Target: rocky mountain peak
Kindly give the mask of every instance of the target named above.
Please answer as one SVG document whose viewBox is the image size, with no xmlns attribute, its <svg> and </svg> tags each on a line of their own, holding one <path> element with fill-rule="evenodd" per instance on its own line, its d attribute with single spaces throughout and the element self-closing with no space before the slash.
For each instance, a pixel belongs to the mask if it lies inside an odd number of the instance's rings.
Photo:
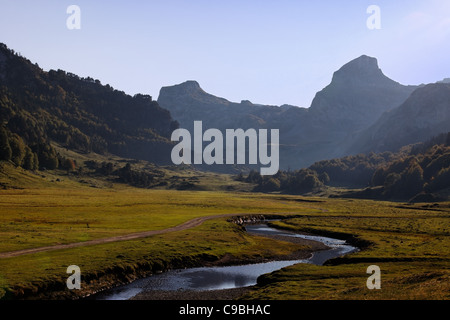
<svg viewBox="0 0 450 320">
<path fill-rule="evenodd" d="M 193 80 L 189 80 L 182 83 L 178 85 L 181 87 L 183 87 L 187 89 L 196 90 L 201 90 L 200 84 L 197 81 Z"/>
<path fill-rule="evenodd" d="M 336 127 L 342 129 L 346 128 L 355 131 L 359 130 L 373 123 L 384 112 L 400 105 L 417 88 L 412 86 L 404 86 L 392 80 L 384 75 L 378 64 L 377 59 L 364 55 L 353 60 L 346 64 L 333 74 L 333 78 L 330 84 L 316 95 L 309 110 L 314 119 L 321 119 L 321 125 Z"/>
<path fill-rule="evenodd" d="M 165 91 L 170 90 L 173 94 L 182 95 L 191 94 L 195 94 L 200 92 L 204 92 L 201 88 L 199 83 L 196 81 L 190 80 L 180 84 L 168 87 L 163 87 L 160 91 Z"/>
<path fill-rule="evenodd" d="M 450 83 L 450 78 L 446 78 L 442 80 L 437 82 L 438 83 Z"/>
<path fill-rule="evenodd" d="M 366 55 L 362 55 L 346 64 L 334 73 L 332 82 L 339 82 L 352 83 L 358 85 L 369 82 L 371 83 L 378 82 L 385 80 L 392 82 L 394 82 L 385 76 L 379 67 L 377 59 Z"/>
</svg>

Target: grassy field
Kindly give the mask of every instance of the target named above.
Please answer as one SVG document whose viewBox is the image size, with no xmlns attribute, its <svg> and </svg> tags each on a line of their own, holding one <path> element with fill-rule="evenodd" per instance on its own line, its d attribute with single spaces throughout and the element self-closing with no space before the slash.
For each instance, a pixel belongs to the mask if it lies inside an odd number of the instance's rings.
<svg viewBox="0 0 450 320">
<path fill-rule="evenodd" d="M 329 261 L 326 266 L 302 265 L 293 266 L 262 277 L 257 287 L 244 298 L 249 299 L 438 299 L 450 299 L 450 243 L 449 222 L 450 214 L 449 203 L 433 204 L 421 204 L 413 206 L 395 203 L 352 200 L 340 201 L 328 201 L 323 205 L 328 207 L 332 204 L 332 209 L 324 215 L 307 215 L 303 217 L 273 223 L 274 226 L 294 231 L 328 235 L 352 240 L 357 243 L 363 241 L 365 248 L 359 252 L 340 258 Z M 369 276 L 366 272 L 369 265 L 378 265 L 381 270 L 381 290 L 368 290 L 365 284 Z"/>
<path fill-rule="evenodd" d="M 188 191 L 150 190 L 128 188 L 120 190 L 64 189 L 12 190 L 0 192 L 0 252 L 12 251 L 44 246 L 84 241 L 133 233 L 141 231 L 164 229 L 175 226 L 197 217 L 233 213 L 240 214 L 288 212 L 317 212 L 321 210 L 298 205 L 294 202 L 281 202 L 269 196 L 247 193 L 198 192 Z"/>
<path fill-rule="evenodd" d="M 237 214 L 291 212 L 319 212 L 319 209 L 299 206 L 296 202 L 280 202 L 272 197 L 248 193 L 203 192 L 159 190 L 148 190 L 129 188 L 106 190 L 87 188 L 66 188 L 60 189 L 53 188 L 0 191 L 0 252 L 4 252 L 99 239 L 142 231 L 164 229 L 178 225 L 196 217 L 233 213 Z M 248 236 L 241 228 L 223 219 L 215 219 L 193 229 L 150 237 L 141 240 L 129 241 L 35 254 L 12 258 L 0 259 L 0 295 L 23 293 L 31 294 L 50 284 L 58 286 L 66 279 L 65 268 L 73 264 L 80 266 L 86 276 L 95 282 L 96 275 L 116 271 L 124 276 L 128 271 L 131 277 L 143 265 L 150 271 L 166 269 L 171 264 L 196 264 L 208 261 L 216 261 L 226 256 L 241 260 L 273 257 L 277 255 L 285 255 L 302 247 L 288 243 L 278 243 L 267 239 Z"/>
<path fill-rule="evenodd" d="M 8 177 L 13 183 L 32 184 L 39 182 L 40 188 L 9 189 L 0 191 L 0 253 L 31 248 L 99 239 L 142 231 L 167 229 L 197 217 L 233 213 L 245 215 L 256 213 L 296 213 L 298 217 L 273 223 L 279 227 L 321 234 L 328 234 L 370 245 L 360 252 L 333 261 L 333 265 L 323 266 L 299 265 L 262 277 L 259 285 L 244 298 L 255 299 L 421 299 L 429 298 L 449 299 L 449 227 L 450 203 L 410 205 L 399 203 L 344 199 L 308 198 L 275 194 L 269 195 L 241 192 L 154 190 L 138 189 L 121 185 L 110 187 L 88 187 L 70 179 L 58 182 L 49 172 L 37 177 L 31 173 Z M 226 262 L 265 259 L 288 254 L 293 251 L 307 248 L 292 244 L 248 235 L 238 226 L 222 218 L 208 221 L 192 229 L 153 236 L 143 239 L 46 252 L 10 258 L 0 259 L 0 297 L 35 296 L 44 291 L 59 291 L 65 293 L 66 267 L 74 264 L 80 266 L 83 277 L 84 291 L 75 293 L 81 295 L 120 282 L 125 282 L 137 277 L 175 267 L 193 266 L 220 261 Z M 367 277 L 366 270 L 370 264 L 380 265 L 382 273 L 382 290 L 370 291 L 365 286 Z"/>
</svg>

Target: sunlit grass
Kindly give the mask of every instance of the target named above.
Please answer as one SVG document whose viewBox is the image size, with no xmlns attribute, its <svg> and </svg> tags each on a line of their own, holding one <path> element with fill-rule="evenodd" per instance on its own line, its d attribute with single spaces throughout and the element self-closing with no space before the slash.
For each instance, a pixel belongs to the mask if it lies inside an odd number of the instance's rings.
<svg viewBox="0 0 450 320">
<path fill-rule="evenodd" d="M 227 255 L 239 260 L 258 259 L 269 258 L 280 255 L 287 255 L 293 251 L 306 248 L 291 243 L 279 242 L 264 238 L 250 237 L 236 225 L 228 222 L 224 219 L 206 221 L 202 226 L 187 230 L 135 240 L 41 253 L 0 260 L 0 277 L 4 280 L 0 284 L 0 296 L 4 295 L 7 290 L 15 294 L 32 294 L 44 289 L 48 286 L 57 284 L 59 290 L 67 294 L 81 294 L 97 290 L 108 285 L 108 273 L 113 284 L 126 279 L 132 279 L 140 274 L 159 272 L 171 267 L 179 267 L 198 266 L 206 261 L 216 261 Z M 81 268 L 83 279 L 83 290 L 79 292 L 68 292 L 63 285 L 68 276 L 65 271 L 69 265 L 77 265 Z M 106 275 L 106 279 L 101 278 Z"/>
<path fill-rule="evenodd" d="M 290 267 L 262 278 L 261 285 L 247 295 L 249 299 L 398 299 L 448 298 L 449 227 L 450 203 L 444 203 L 434 206 L 427 204 L 410 205 L 399 203 L 344 199 L 307 198 L 287 195 L 207 191 L 142 190 L 128 187 L 96 189 L 65 184 L 63 188 L 49 188 L 0 191 L 0 252 L 92 240 L 143 231 L 164 229 L 178 225 L 196 217 L 224 214 L 292 213 L 299 216 L 273 224 L 290 230 L 333 234 L 344 237 L 351 235 L 372 244 L 364 250 L 334 261 L 334 265 L 325 266 L 301 265 Z M 33 254 L 0 260 L 0 296 L 6 294 L 35 293 L 39 290 L 65 290 L 66 267 L 73 264 L 80 266 L 86 279 L 85 286 L 88 291 L 104 287 L 107 283 L 115 283 L 119 274 L 122 281 L 175 266 L 193 266 L 206 261 L 215 261 L 228 257 L 243 261 L 284 255 L 302 248 L 296 245 L 248 235 L 239 227 L 222 218 L 210 220 L 197 228 L 134 240 Z M 382 272 L 382 290 L 371 291 L 364 287 L 367 279 L 366 268 L 372 264 L 380 265 Z"/>
<path fill-rule="evenodd" d="M 5 252 L 51 245 L 70 243 L 98 239 L 142 231 L 167 229 L 197 217 L 224 214 L 244 215 L 254 213 L 313 213 L 321 210 L 300 205 L 295 202 L 281 202 L 271 196 L 248 193 L 201 192 L 159 190 L 147 190 L 127 188 L 117 190 L 101 189 L 93 191 L 88 188 L 45 189 L 8 190 L 0 192 L 0 252 Z M 243 260 L 284 255 L 302 248 L 297 245 L 248 236 L 238 227 L 222 218 L 209 221 L 193 229 L 135 240 L 34 254 L 12 258 L 0 259 L 0 275 L 4 287 L 8 287 L 13 292 L 29 292 L 46 285 L 45 283 L 62 283 L 66 275 L 64 267 L 74 264 L 78 265 L 88 274 L 102 274 L 119 266 L 131 274 L 142 264 L 166 264 L 173 260 L 191 259 L 198 263 L 206 256 L 213 260 L 217 260 L 227 255 Z"/>
<path fill-rule="evenodd" d="M 449 269 L 450 261 L 450 240 L 449 223 L 450 213 L 447 202 L 430 209 L 429 205 L 423 204 L 408 207 L 394 203 L 373 203 L 373 207 L 367 206 L 367 202 L 351 201 L 353 206 L 344 200 L 335 204 L 334 213 L 340 212 L 345 215 L 330 214 L 328 217 L 313 215 L 272 223 L 276 226 L 299 232 L 310 232 L 320 234 L 334 234 L 344 238 L 354 234 L 358 239 L 367 241 L 371 244 L 362 251 L 330 261 L 328 266 L 296 265 L 263 277 L 259 286 L 244 298 L 251 299 L 450 299 Z M 369 276 L 366 272 L 369 265 L 377 265 L 381 268 L 382 290 L 369 290 L 366 286 L 366 281 Z"/>
<path fill-rule="evenodd" d="M 259 213 L 288 212 L 292 210 L 314 211 L 314 209 L 303 208 L 293 202 L 286 203 L 275 200 L 271 197 L 252 194 L 209 192 L 199 192 L 160 190 L 127 189 L 119 190 L 93 190 L 87 189 L 62 189 L 18 190 L 0 192 L 0 252 L 4 252 L 50 245 L 84 241 L 132 233 L 142 231 L 166 229 L 180 224 L 196 217 L 233 213 Z"/>
</svg>

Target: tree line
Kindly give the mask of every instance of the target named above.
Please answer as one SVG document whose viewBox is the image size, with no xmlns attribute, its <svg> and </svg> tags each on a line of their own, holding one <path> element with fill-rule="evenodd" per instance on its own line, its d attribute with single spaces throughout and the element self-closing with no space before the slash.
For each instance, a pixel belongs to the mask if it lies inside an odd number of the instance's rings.
<svg viewBox="0 0 450 320">
<path fill-rule="evenodd" d="M 301 194 L 318 191 L 329 186 L 351 188 L 367 188 L 366 192 L 370 190 L 375 192 L 378 197 L 386 199 L 408 199 L 420 193 L 433 193 L 450 187 L 450 132 L 433 138 L 423 143 L 405 147 L 395 153 L 390 152 L 362 154 L 335 159 L 316 162 L 308 168 L 294 171 L 279 171 L 276 175 L 263 177 L 256 171 L 251 171 L 246 178 L 241 173 L 236 179 L 256 184 L 255 191 L 268 192 L 283 192 L 295 194 Z"/>
<path fill-rule="evenodd" d="M 63 169 L 69 171 L 74 171 L 77 167 L 75 161 L 61 156 L 50 144 L 44 143 L 35 143 L 28 145 L 26 143 L 18 134 L 13 133 L 3 126 L 0 126 L 0 160 L 9 161 L 18 167 L 22 167 L 23 169 L 35 171 L 36 170 L 46 170 Z"/>
<path fill-rule="evenodd" d="M 128 158 L 136 158 L 163 164 L 169 164 L 172 145 L 170 138 L 172 131 L 178 127 L 178 123 L 172 119 L 169 111 L 162 108 L 148 95 L 139 94 L 131 96 L 91 78 L 82 78 L 62 70 L 51 70 L 47 72 L 0 44 L 0 56 L 4 58 L 0 66 L 0 125 L 4 126 L 11 132 L 21 137 L 24 143 L 30 147 L 55 142 L 66 148 L 79 152 L 111 153 Z"/>
</svg>

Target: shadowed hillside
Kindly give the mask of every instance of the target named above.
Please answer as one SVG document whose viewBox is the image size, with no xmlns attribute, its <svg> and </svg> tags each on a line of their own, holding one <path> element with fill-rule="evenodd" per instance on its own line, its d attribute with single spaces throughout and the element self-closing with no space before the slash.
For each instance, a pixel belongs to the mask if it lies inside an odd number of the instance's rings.
<svg viewBox="0 0 450 320">
<path fill-rule="evenodd" d="M 442 83 L 436 83 L 417 89 L 401 106 L 383 114 L 381 118 L 369 128 L 362 132 L 358 139 L 350 149 L 350 153 L 375 151 L 373 152 L 393 151 L 405 145 L 424 141 L 438 134 L 450 131 L 450 84 Z"/>
<path fill-rule="evenodd" d="M 23 158 L 28 151 L 27 147 L 39 158 L 40 166 L 52 169 L 56 164 L 46 164 L 48 156 L 54 158 L 54 153 L 49 142 L 54 141 L 69 149 L 84 152 L 111 153 L 124 157 L 143 159 L 161 164 L 169 163 L 171 146 L 170 133 L 179 126 L 171 117 L 169 112 L 163 109 L 148 95 L 137 95 L 133 97 L 91 78 L 82 78 L 62 70 L 45 72 L 35 64 L 15 53 L 2 44 L 0 48 L 0 119 L 2 128 L 2 135 L 7 137 L 4 143 L 25 151 L 14 152 Z M 15 164 L 20 165 L 23 159 L 19 159 Z M 2 157 L 9 159 L 8 155 Z"/>
</svg>

